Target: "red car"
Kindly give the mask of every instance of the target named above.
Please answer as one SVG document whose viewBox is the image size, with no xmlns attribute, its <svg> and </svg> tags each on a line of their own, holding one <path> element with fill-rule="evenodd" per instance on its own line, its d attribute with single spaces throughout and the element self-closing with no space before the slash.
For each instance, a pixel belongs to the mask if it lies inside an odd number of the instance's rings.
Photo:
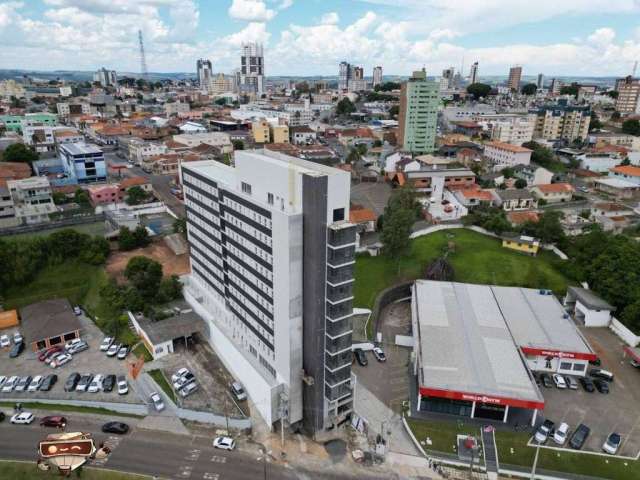
<svg viewBox="0 0 640 480">
<path fill-rule="evenodd" d="M 62 347 L 60 346 L 55 346 L 43 351 L 39 354 L 38 359 L 40 361 L 44 361 L 54 355 L 54 354 L 62 351 Z"/>
<path fill-rule="evenodd" d="M 66 426 L 67 421 L 65 417 L 61 416 L 47 416 L 42 418 L 40 422 L 40 426 L 63 428 Z"/>
</svg>

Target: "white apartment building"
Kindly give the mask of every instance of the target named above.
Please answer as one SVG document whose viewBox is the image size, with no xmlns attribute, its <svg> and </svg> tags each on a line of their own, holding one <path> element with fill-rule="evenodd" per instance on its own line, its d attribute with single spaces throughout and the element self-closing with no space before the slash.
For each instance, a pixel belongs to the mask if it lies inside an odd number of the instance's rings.
<svg viewBox="0 0 640 480">
<path fill-rule="evenodd" d="M 128 143 L 129 151 L 129 160 L 137 165 L 141 165 L 145 160 L 151 157 L 164 154 L 167 152 L 167 147 L 164 143 L 158 142 L 149 142 L 138 139 L 133 139 Z"/>
<path fill-rule="evenodd" d="M 27 124 L 23 121 L 22 129 L 23 141 L 26 145 L 33 146 L 36 151 L 40 153 L 48 152 L 54 150 L 55 142 L 55 138 L 54 133 L 56 129 L 65 128 L 48 125 L 41 123 L 31 123 Z"/>
<path fill-rule="evenodd" d="M 496 169 L 501 169 L 505 167 L 512 167 L 518 165 L 529 165 L 532 152 L 532 150 L 517 145 L 513 145 L 508 143 L 494 141 L 486 144 L 484 151 L 484 155 Z"/>
<path fill-rule="evenodd" d="M 618 97 L 616 101 L 615 107 L 617 111 L 623 114 L 635 114 L 640 113 L 640 80 L 629 77 L 616 81 L 616 88 L 618 92 Z"/>
<path fill-rule="evenodd" d="M 12 199 L 16 219 L 25 224 L 34 224 L 50 221 L 49 215 L 57 211 L 52 198 L 52 193 L 49 181 L 46 177 L 31 177 L 24 179 L 7 181 L 7 188 Z"/>
<path fill-rule="evenodd" d="M 621 163 L 622 159 L 618 153 L 584 153 L 575 157 L 580 163 L 580 167 L 583 169 L 603 173 L 607 173 L 612 168 Z"/>
<path fill-rule="evenodd" d="M 528 115 L 524 116 L 518 115 L 504 115 L 500 116 L 496 115 L 497 119 L 483 118 L 479 123 L 486 126 L 491 134 L 491 139 L 498 142 L 509 143 L 516 145 L 520 145 L 524 143 L 532 140 L 536 123 L 536 119 L 535 115 Z"/>
<path fill-rule="evenodd" d="M 56 104 L 57 114 L 62 117 L 68 117 L 72 115 L 89 115 L 91 112 L 91 107 L 89 103 L 84 103 L 80 102 L 76 103 L 60 102 Z"/>
<path fill-rule="evenodd" d="M 174 102 L 170 103 L 165 103 L 164 106 L 165 113 L 168 117 L 175 114 L 186 113 L 190 111 L 190 107 L 189 103 L 183 102 Z"/>
<path fill-rule="evenodd" d="M 213 161 L 182 163 L 181 178 L 184 189 L 192 272 L 185 289 L 185 297 L 210 328 L 208 340 L 235 378 L 242 382 L 258 411 L 269 425 L 280 419 L 291 425 L 302 423 L 310 433 L 318 433 L 343 421 L 353 408 L 353 389 L 351 371 L 352 294 L 355 247 L 355 226 L 348 223 L 350 180 L 347 172 L 265 150 L 236 151 L 235 168 Z"/>
</svg>

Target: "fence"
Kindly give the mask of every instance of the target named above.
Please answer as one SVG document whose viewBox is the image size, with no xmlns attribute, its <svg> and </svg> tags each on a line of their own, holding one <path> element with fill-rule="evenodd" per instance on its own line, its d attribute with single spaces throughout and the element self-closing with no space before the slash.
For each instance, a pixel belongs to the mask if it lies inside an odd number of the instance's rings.
<svg viewBox="0 0 640 480">
<path fill-rule="evenodd" d="M 67 218 L 66 219 L 31 225 L 24 225 L 13 227 L 2 228 L 0 231 L 0 236 L 38 232 L 70 226 L 100 222 L 105 220 L 104 214 L 90 214 L 82 216 Z"/>
<path fill-rule="evenodd" d="M 411 297 L 411 286 L 415 282 L 411 281 L 392 286 L 382 291 L 376 298 L 369 321 L 372 323 L 373 333 L 378 332 L 378 320 L 382 309 L 393 302 L 404 298 Z"/>
<path fill-rule="evenodd" d="M 611 321 L 609 325 L 609 329 L 628 345 L 631 347 L 634 347 L 640 344 L 640 337 L 632 332 L 620 322 L 620 321 L 613 317 L 611 317 Z"/>
</svg>

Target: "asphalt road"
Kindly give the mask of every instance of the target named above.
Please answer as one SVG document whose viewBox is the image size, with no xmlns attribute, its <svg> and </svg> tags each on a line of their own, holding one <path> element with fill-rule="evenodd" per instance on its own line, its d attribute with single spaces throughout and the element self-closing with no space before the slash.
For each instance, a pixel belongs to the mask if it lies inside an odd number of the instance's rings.
<svg viewBox="0 0 640 480">
<path fill-rule="evenodd" d="M 67 431 L 80 431 L 93 433 L 97 445 L 103 442 L 113 450 L 107 460 L 94 460 L 89 462 L 90 466 L 100 467 L 173 479 L 234 480 L 277 479 L 348 478 L 344 477 L 299 471 L 266 462 L 266 476 L 265 475 L 265 463 L 260 458 L 258 446 L 255 447 L 255 454 L 239 451 L 228 452 L 216 449 L 211 446 L 211 439 L 199 436 L 181 436 L 137 429 L 133 427 L 129 434 L 123 436 L 104 434 L 99 430 L 103 422 L 87 417 L 67 417 L 68 421 Z M 37 444 L 49 433 L 56 433 L 55 429 L 40 427 L 37 420 L 31 425 L 11 425 L 7 418 L 0 426 L 0 457 L 9 460 L 37 461 Z"/>
</svg>

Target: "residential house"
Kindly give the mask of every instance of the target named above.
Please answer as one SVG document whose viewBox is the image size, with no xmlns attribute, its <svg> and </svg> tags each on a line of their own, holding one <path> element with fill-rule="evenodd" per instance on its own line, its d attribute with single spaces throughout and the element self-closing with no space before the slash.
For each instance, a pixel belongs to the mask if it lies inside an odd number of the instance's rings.
<svg viewBox="0 0 640 480">
<path fill-rule="evenodd" d="M 502 237 L 502 244 L 503 248 L 507 248 L 513 250 L 524 253 L 531 256 L 536 256 L 539 250 L 540 246 L 540 241 L 533 237 L 527 236 L 521 235 L 523 236 L 511 237 Z"/>
<path fill-rule="evenodd" d="M 291 138 L 291 142 L 297 145 L 306 145 L 314 143 L 317 139 L 317 133 L 308 126 L 296 126 L 294 127 L 290 127 L 289 130 Z"/>
<path fill-rule="evenodd" d="M 48 222 L 50 219 L 49 215 L 57 211 L 53 201 L 51 187 L 49 181 L 46 177 L 30 177 L 25 179 L 11 180 L 7 180 L 7 189 L 12 198 L 14 209 L 14 213 L 17 220 L 24 224 L 34 224 Z"/>
<path fill-rule="evenodd" d="M 373 210 L 366 208 L 360 205 L 351 204 L 349 215 L 349 222 L 358 227 L 357 230 L 359 234 L 376 231 L 376 224 L 378 216 L 376 214 Z"/>
<path fill-rule="evenodd" d="M 458 188 L 468 188 L 475 185 L 475 174 L 471 170 L 463 168 L 458 168 L 454 169 L 426 169 L 401 172 L 397 172 L 391 175 L 391 183 L 402 186 L 407 183 L 413 186 L 419 194 L 441 196 L 445 188 L 455 187 Z"/>
<path fill-rule="evenodd" d="M 625 179 L 609 177 L 605 177 L 601 178 L 595 179 L 594 183 L 596 190 L 614 196 L 617 200 L 628 199 L 634 199 L 640 197 L 640 185 Z"/>
<path fill-rule="evenodd" d="M 549 184 L 552 182 L 554 174 L 548 170 L 533 164 L 527 165 L 518 165 L 512 168 L 515 177 L 526 181 L 528 186 Z"/>
<path fill-rule="evenodd" d="M 606 173 L 612 168 L 621 163 L 622 159 L 618 153 L 597 152 L 588 152 L 579 155 L 575 158 L 580 162 L 581 169 L 602 173 Z"/>
<path fill-rule="evenodd" d="M 525 189 L 510 189 L 506 190 L 496 190 L 495 192 L 497 199 L 497 205 L 507 212 L 514 211 L 530 210 L 537 208 L 537 201 L 531 192 Z"/>
<path fill-rule="evenodd" d="M 468 208 L 479 206 L 493 206 L 495 202 L 495 198 L 491 190 L 481 189 L 479 185 L 474 185 L 474 188 L 468 188 L 454 189 L 453 193 L 457 200 L 464 206 Z"/>
<path fill-rule="evenodd" d="M 126 192 L 131 188 L 135 186 L 139 187 L 146 192 L 150 193 L 154 190 L 151 182 L 148 178 L 140 176 L 136 176 L 134 177 L 129 177 L 122 179 L 119 183 L 120 188 Z"/>
<path fill-rule="evenodd" d="M 566 202 L 571 201 L 573 194 L 575 191 L 574 187 L 568 183 L 554 183 L 552 184 L 546 184 L 536 185 L 531 188 L 531 192 L 536 196 L 538 200 L 544 200 L 548 203 Z"/>
<path fill-rule="evenodd" d="M 123 201 L 125 196 L 119 184 L 101 184 L 99 185 L 92 185 L 87 187 L 86 190 L 90 198 L 91 203 L 95 206 L 100 205 L 114 203 L 119 203 Z"/>
<path fill-rule="evenodd" d="M 204 133 L 197 133 L 174 135 L 173 140 L 178 143 L 186 145 L 190 148 L 196 147 L 201 144 L 206 144 L 221 148 L 223 153 L 231 153 L 233 150 L 233 146 L 231 142 L 229 134 L 222 132 L 208 132 Z"/>
<path fill-rule="evenodd" d="M 533 223 L 537 223 L 539 220 L 539 213 L 532 211 L 511 211 L 507 213 L 507 218 L 511 225 L 515 227 L 522 225 L 529 222 Z"/>
<path fill-rule="evenodd" d="M 640 167 L 636 166 L 628 165 L 620 165 L 613 168 L 609 169 L 609 177 L 623 180 L 640 186 Z"/>
</svg>

